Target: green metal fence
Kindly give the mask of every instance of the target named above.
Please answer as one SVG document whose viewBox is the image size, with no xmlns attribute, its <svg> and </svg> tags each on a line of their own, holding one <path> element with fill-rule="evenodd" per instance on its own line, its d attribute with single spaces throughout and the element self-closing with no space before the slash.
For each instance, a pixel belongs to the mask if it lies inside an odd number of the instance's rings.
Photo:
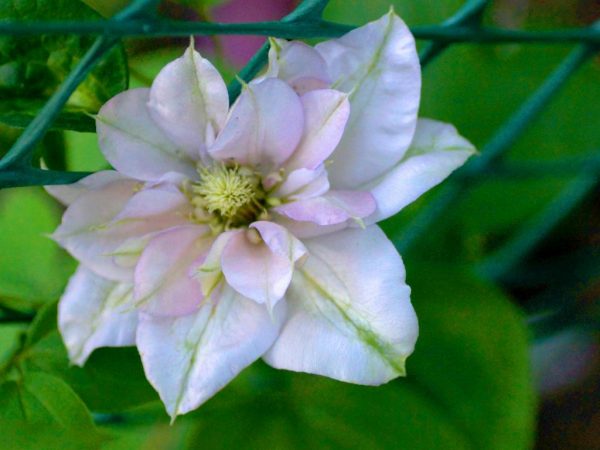
<svg viewBox="0 0 600 450">
<path fill-rule="evenodd" d="M 489 0 L 470 0 L 453 16 L 441 25 L 414 27 L 412 31 L 416 38 L 431 41 L 420 54 L 423 69 L 451 45 L 470 43 L 518 43 L 573 44 L 574 48 L 529 98 L 517 109 L 480 150 L 482 154 L 471 161 L 439 189 L 435 198 L 420 211 L 414 220 L 391 237 L 400 251 L 408 250 L 461 193 L 492 172 L 513 176 L 537 176 L 570 170 L 575 172 L 575 177 L 539 215 L 520 229 L 478 267 L 480 274 L 490 279 L 500 279 L 529 253 L 585 196 L 596 185 L 599 161 L 594 155 L 574 161 L 557 161 L 552 163 L 513 165 L 503 163 L 503 156 L 577 70 L 600 50 L 600 21 L 587 28 L 549 31 L 524 31 L 485 27 L 481 25 L 481 18 Z M 157 15 L 158 0 L 136 0 L 110 20 L 79 22 L 52 22 L 24 23 L 20 21 L 0 21 L 0 35 L 64 34 L 97 35 L 93 44 L 78 64 L 27 127 L 0 162 L 0 187 L 8 187 L 72 183 L 88 173 L 45 170 L 32 166 L 32 156 L 35 146 L 44 136 L 71 95 L 103 56 L 124 37 L 143 37 L 236 34 L 254 34 L 288 38 L 311 38 L 339 36 L 354 27 L 322 20 L 321 16 L 328 0 L 305 0 L 290 14 L 280 21 L 270 22 L 229 24 L 167 20 Z M 238 75 L 240 80 L 250 80 L 265 65 L 268 49 L 265 44 Z M 234 101 L 240 90 L 240 83 L 237 78 L 229 86 L 230 99 Z"/>
</svg>

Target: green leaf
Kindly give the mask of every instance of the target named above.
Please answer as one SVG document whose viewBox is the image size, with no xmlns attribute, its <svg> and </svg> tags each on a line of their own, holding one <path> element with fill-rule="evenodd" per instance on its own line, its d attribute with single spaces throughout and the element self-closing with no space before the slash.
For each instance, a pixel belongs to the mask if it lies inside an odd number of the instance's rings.
<svg viewBox="0 0 600 450">
<path fill-rule="evenodd" d="M 528 360 L 528 341 L 522 316 L 499 291 L 455 269 L 428 267 L 409 267 L 409 283 L 413 289 L 413 301 L 420 320 L 421 335 L 414 354 L 407 361 L 407 376 L 380 387 L 356 386 L 305 374 L 276 372 L 262 365 L 255 365 L 214 398 L 192 415 L 199 425 L 189 440 L 190 448 L 298 449 L 309 448 L 438 449 L 529 449 L 532 443 L 535 405 Z"/>
<path fill-rule="evenodd" d="M 104 348 L 96 350 L 82 368 L 70 365 L 64 345 L 56 327 L 57 313 L 56 304 L 51 304 L 39 311 L 29 330 L 22 360 L 26 369 L 43 371 L 55 374 L 65 380 L 93 411 L 100 412 L 117 412 L 159 399 L 157 394 L 146 380 L 137 350 L 133 348 Z"/>
<path fill-rule="evenodd" d="M 59 225 L 61 211 L 56 203 L 40 188 L 20 188 L 0 191 L 0 247 L 2 251 L 0 255 L 0 300 L 5 299 L 9 305 L 20 305 L 20 310 L 27 311 L 35 308 L 47 301 L 58 298 L 74 268 L 74 261 L 47 236 Z"/>
<path fill-rule="evenodd" d="M 78 62 L 92 43 L 94 38 L 90 36 L 64 35 L 34 35 L 25 37 L 0 36 L 0 97 L 3 101 L 0 107 L 0 121 L 16 127 L 25 127 Z M 108 99 L 127 88 L 128 76 L 126 59 L 122 46 L 117 46 L 106 55 L 72 95 L 67 103 L 66 108 L 53 125 L 54 129 L 71 129 L 81 131 L 93 131 L 93 121 L 87 114 L 95 114 Z M 96 20 L 101 17 L 90 8 L 78 0 L 9 0 L 0 3 L 0 20 L 37 21 L 66 20 L 81 21 Z"/>
<path fill-rule="evenodd" d="M 28 372 L 19 381 L 8 381 L 0 386 L 0 430 L 4 443 L 9 443 L 10 447 L 23 449 L 34 448 L 66 448 L 99 448 L 100 443 L 106 440 L 107 436 L 101 433 L 95 426 L 89 411 L 69 386 L 57 377 L 39 372 Z M 49 435 L 60 436 L 59 440 L 50 438 L 54 441 L 60 446 L 51 447 L 45 439 Z M 43 447 L 35 446 L 43 442 Z"/>
<path fill-rule="evenodd" d="M 474 448 L 499 449 L 525 449 L 531 447 L 534 428 L 535 397 L 529 366 L 528 338 L 524 317 L 497 288 L 450 267 L 427 266 L 408 266 L 408 282 L 412 289 L 412 297 L 420 322 L 421 333 L 415 353 L 408 361 L 408 377 L 446 411 L 457 427 L 467 434 Z"/>
<path fill-rule="evenodd" d="M 2 387 L 2 394 L 0 398 L 0 417 L 17 418 L 32 422 L 36 422 L 57 424 L 64 428 L 76 427 L 91 430 L 94 426 L 91 416 L 84 404 L 64 381 L 54 376 L 39 372 L 29 372 L 24 375 L 23 380 L 6 382 Z"/>
<path fill-rule="evenodd" d="M 0 122 L 16 128 L 25 128 L 43 106 L 46 101 L 37 99 L 13 99 L 0 102 Z M 95 132 L 95 122 L 91 117 L 85 114 L 85 109 L 79 108 L 75 108 L 66 106 L 51 126 L 49 130 L 60 130 L 65 129 L 83 132 Z"/>
<path fill-rule="evenodd" d="M 126 6 L 131 3 L 131 0 L 80 0 L 96 11 L 104 17 L 111 17 Z"/>
</svg>

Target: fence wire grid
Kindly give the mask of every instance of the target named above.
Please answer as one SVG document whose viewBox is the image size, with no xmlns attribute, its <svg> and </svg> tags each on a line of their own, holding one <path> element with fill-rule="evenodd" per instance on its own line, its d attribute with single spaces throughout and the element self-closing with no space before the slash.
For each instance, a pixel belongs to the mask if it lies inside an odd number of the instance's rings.
<svg viewBox="0 0 600 450">
<path fill-rule="evenodd" d="M 474 158 L 440 187 L 432 201 L 425 205 L 408 225 L 390 237 L 401 252 L 408 250 L 469 186 L 473 186 L 492 170 L 506 176 L 538 176 L 573 171 L 573 179 L 539 215 L 519 229 L 498 249 L 477 266 L 478 273 L 488 279 L 499 280 L 524 259 L 591 191 L 597 184 L 600 159 L 592 152 L 587 156 L 576 160 L 533 163 L 503 163 L 503 157 L 577 70 L 600 50 L 600 21 L 584 28 L 544 31 L 529 31 L 484 27 L 480 20 L 490 0 L 468 0 L 455 14 L 440 25 L 413 27 L 412 31 L 417 39 L 429 41 L 419 55 L 423 69 L 452 45 L 470 43 L 574 44 L 574 48 L 535 91 L 523 102 L 480 150 L 480 155 Z M 27 22 L 10 20 L 0 21 L 0 35 L 72 34 L 97 36 L 87 52 L 0 161 L 0 188 L 72 183 L 90 173 L 40 169 L 32 165 L 32 156 L 35 147 L 50 128 L 71 95 L 94 67 L 123 37 L 145 37 L 235 34 L 265 35 L 283 38 L 320 38 L 340 36 L 355 27 L 321 19 L 328 0 L 302 0 L 294 11 L 279 21 L 231 24 L 169 20 L 157 16 L 159 0 L 136 0 L 111 19 L 94 21 Z M 252 58 L 228 87 L 231 103 L 240 94 L 241 82 L 251 80 L 266 64 L 268 48 L 267 42 Z"/>
</svg>

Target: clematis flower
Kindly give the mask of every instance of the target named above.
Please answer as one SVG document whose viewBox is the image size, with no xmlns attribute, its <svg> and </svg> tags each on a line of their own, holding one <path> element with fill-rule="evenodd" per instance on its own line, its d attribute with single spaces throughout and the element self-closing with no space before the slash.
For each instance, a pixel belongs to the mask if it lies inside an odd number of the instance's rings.
<svg viewBox="0 0 600 450">
<path fill-rule="evenodd" d="M 230 109 L 225 84 L 215 68 L 190 46 L 183 55 L 163 68 L 149 89 L 133 89 L 119 94 L 103 106 L 96 119 L 101 151 L 116 170 L 99 172 L 69 186 L 46 188 L 69 207 L 53 237 L 81 263 L 59 303 L 59 327 L 73 364 L 83 365 L 95 347 L 137 345 L 146 375 L 173 418 L 199 406 L 259 357 L 275 368 L 318 374 L 352 383 L 378 385 L 405 374 L 405 359 L 412 353 L 418 333 L 417 319 L 411 303 L 402 258 L 375 223 L 396 213 L 463 164 L 475 149 L 450 125 L 417 117 L 420 93 L 420 69 L 413 38 L 403 21 L 391 12 L 380 19 L 333 40 L 311 47 L 301 42 L 273 40 L 266 73 L 248 84 Z"/>
</svg>

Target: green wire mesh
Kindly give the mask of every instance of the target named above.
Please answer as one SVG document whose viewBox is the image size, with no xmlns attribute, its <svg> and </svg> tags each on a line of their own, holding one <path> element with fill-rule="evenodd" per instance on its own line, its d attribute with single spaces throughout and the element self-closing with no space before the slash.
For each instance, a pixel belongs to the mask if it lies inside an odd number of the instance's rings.
<svg viewBox="0 0 600 450">
<path fill-rule="evenodd" d="M 354 27 L 322 20 L 322 14 L 328 0 L 303 0 L 291 14 L 279 21 L 231 24 L 166 20 L 156 16 L 158 0 L 136 0 L 110 20 L 90 22 L 51 22 L 25 23 L 17 21 L 0 21 L 0 34 L 17 35 L 75 33 L 98 36 L 83 58 L 24 131 L 0 162 L 0 188 L 22 186 L 72 183 L 89 174 L 84 172 L 71 172 L 39 169 L 31 165 L 32 154 L 36 145 L 44 136 L 71 95 L 103 56 L 123 37 L 139 36 L 146 37 L 230 34 L 254 34 L 288 38 L 334 37 L 345 33 Z M 453 16 L 440 25 L 411 28 L 416 38 L 431 41 L 420 54 L 423 69 L 451 45 L 457 43 L 573 43 L 578 44 L 540 86 L 507 120 L 481 149 L 481 155 L 471 161 L 438 190 L 436 198 L 420 210 L 412 222 L 391 237 L 400 252 L 409 249 L 465 190 L 495 168 L 510 172 L 510 167 L 503 164 L 503 156 L 577 70 L 600 49 L 600 23 L 580 29 L 545 31 L 526 31 L 481 27 L 481 18 L 489 0 L 470 0 Z M 539 215 L 517 232 L 500 248 L 479 265 L 478 272 L 486 278 L 499 279 L 524 258 L 541 239 L 585 197 L 596 184 L 598 161 L 581 160 L 575 177 Z M 228 87 L 231 102 L 240 94 L 240 80 L 250 81 L 266 63 L 268 47 L 265 43 Z M 544 174 L 557 170 L 558 163 L 533 168 L 533 173 Z"/>
</svg>

